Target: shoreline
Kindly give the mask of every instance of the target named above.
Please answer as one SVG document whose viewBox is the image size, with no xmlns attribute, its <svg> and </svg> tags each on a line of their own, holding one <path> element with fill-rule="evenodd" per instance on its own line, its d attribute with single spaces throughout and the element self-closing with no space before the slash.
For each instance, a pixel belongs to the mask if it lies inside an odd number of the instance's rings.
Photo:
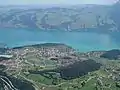
<svg viewBox="0 0 120 90">
<path fill-rule="evenodd" d="M 84 53 L 95 52 L 102 52 L 112 50 L 119 50 L 120 48 L 116 48 L 106 49 L 100 49 L 102 50 L 98 49 L 94 50 L 89 50 L 83 51 L 79 49 L 77 49 L 70 45 L 62 43 L 58 43 L 54 42 L 55 43 L 43 43 L 31 44 L 21 45 L 12 47 L 8 47 L 8 49 L 19 49 L 27 47 L 40 47 L 38 48 L 44 47 L 51 46 L 49 47 L 54 46 L 52 47 L 59 45 L 57 46 L 61 45 L 72 48 L 76 51 L 80 53 Z"/>
</svg>

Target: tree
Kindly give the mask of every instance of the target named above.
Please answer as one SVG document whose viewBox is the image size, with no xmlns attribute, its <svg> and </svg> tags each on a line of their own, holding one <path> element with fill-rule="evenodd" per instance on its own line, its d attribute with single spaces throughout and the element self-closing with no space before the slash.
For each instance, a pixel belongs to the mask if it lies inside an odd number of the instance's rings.
<svg viewBox="0 0 120 90">
<path fill-rule="evenodd" d="M 82 87 L 84 87 L 86 83 L 87 82 L 83 81 L 81 83 Z"/>
<path fill-rule="evenodd" d="M 58 80 L 57 79 L 53 79 L 52 83 L 53 85 L 57 85 L 58 84 Z"/>
<path fill-rule="evenodd" d="M 118 82 L 116 82 L 116 87 L 120 88 L 120 83 Z"/>
</svg>

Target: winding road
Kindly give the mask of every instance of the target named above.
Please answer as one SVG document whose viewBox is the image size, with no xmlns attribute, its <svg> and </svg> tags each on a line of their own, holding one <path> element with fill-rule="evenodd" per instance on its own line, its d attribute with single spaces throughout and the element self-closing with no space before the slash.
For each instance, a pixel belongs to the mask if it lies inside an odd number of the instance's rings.
<svg viewBox="0 0 120 90">
<path fill-rule="evenodd" d="M 8 87 L 12 90 L 17 90 L 19 89 L 15 88 L 11 81 L 7 78 L 8 77 L 2 76 L 0 74 L 0 80 Z"/>
</svg>

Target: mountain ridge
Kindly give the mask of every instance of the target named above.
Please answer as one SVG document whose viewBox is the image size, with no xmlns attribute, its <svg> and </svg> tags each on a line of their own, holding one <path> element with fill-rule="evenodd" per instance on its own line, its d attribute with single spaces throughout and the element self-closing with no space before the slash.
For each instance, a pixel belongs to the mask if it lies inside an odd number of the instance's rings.
<svg viewBox="0 0 120 90">
<path fill-rule="evenodd" d="M 119 22 L 117 18 L 119 14 L 119 11 L 116 11 L 120 9 L 118 2 L 117 4 L 111 5 L 83 5 L 79 6 L 79 5 L 74 6 L 62 7 L 50 7 L 42 8 L 35 6 L 38 8 L 27 7 L 26 5 L 26 8 L 22 7 L 16 7 L 8 8 L 6 7 L 0 8 L 0 28 L 18 28 L 29 29 L 46 30 L 44 31 L 52 30 L 57 31 L 55 30 L 73 31 L 92 31 L 89 29 L 93 29 L 93 31 L 108 32 L 112 32 L 112 31 L 116 32 L 119 31 L 119 26 L 120 26 Z M 116 13 L 118 13 L 117 17 L 116 14 Z"/>
</svg>

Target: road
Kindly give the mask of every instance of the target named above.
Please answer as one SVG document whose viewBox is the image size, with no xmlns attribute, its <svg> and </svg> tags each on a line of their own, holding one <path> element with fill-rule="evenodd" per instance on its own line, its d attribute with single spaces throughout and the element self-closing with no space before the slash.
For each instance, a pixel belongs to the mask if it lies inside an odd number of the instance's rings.
<svg viewBox="0 0 120 90">
<path fill-rule="evenodd" d="M 7 78 L 8 77 L 2 76 L 0 74 L 0 80 L 3 81 L 4 84 L 8 86 L 11 90 L 17 90 L 19 89 L 15 88 L 11 81 Z"/>
</svg>

